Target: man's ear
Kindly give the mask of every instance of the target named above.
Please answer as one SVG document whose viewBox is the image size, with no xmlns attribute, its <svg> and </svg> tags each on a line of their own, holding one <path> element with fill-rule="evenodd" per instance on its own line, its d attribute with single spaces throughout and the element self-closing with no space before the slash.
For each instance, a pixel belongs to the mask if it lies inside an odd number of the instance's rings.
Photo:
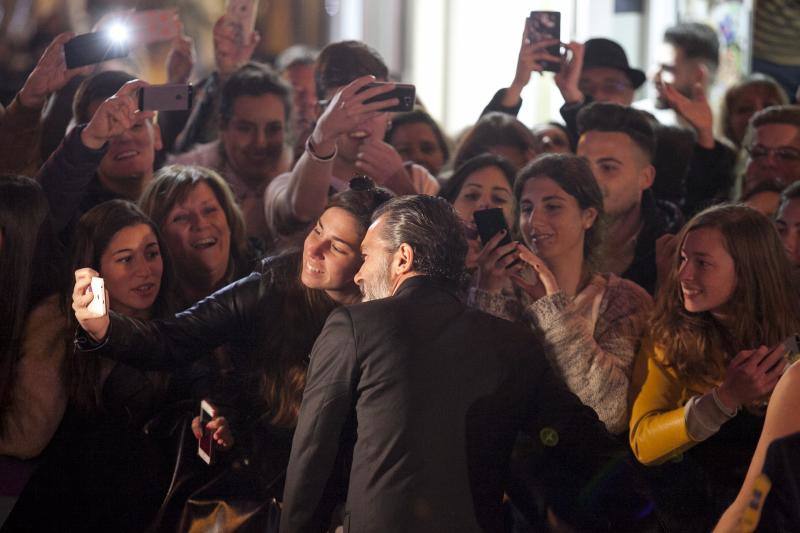
<svg viewBox="0 0 800 533">
<path fill-rule="evenodd" d="M 392 268 L 394 276 L 400 276 L 408 273 L 413 270 L 414 254 L 413 249 L 408 243 L 402 243 L 399 248 L 395 251 L 393 261 Z"/>
<path fill-rule="evenodd" d="M 651 188 L 654 182 L 656 172 L 655 168 L 651 163 L 644 168 L 642 170 L 640 177 L 640 189 L 643 191 L 647 189 Z"/>
<path fill-rule="evenodd" d="M 163 144 L 161 130 L 158 122 L 152 123 L 153 131 L 153 142 L 154 150 L 157 151 L 161 150 L 163 148 Z"/>
</svg>

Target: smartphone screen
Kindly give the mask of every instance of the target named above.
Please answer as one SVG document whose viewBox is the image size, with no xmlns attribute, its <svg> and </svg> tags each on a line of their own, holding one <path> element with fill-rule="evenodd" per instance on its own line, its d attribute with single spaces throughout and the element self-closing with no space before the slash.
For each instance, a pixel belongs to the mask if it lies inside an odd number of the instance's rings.
<svg viewBox="0 0 800 533">
<path fill-rule="evenodd" d="M 529 16 L 528 21 L 528 37 L 530 42 L 533 43 L 545 40 L 556 39 L 560 41 L 560 12 L 552 11 L 532 11 Z M 543 70 L 551 72 L 559 72 L 561 64 L 558 62 L 542 62 Z M 546 48 L 547 52 L 556 57 L 560 56 L 560 45 L 557 44 Z"/>
<path fill-rule="evenodd" d="M 365 104 L 397 98 L 399 102 L 397 105 L 380 110 L 383 112 L 407 112 L 413 110 L 415 102 L 415 86 L 411 84 L 395 84 L 395 88 L 388 92 L 375 96 L 364 101 Z M 366 85 L 357 92 L 361 92 L 370 88 L 388 84 L 385 82 L 374 82 Z"/>
<path fill-rule="evenodd" d="M 209 464 L 213 461 L 213 432 L 206 429 L 206 425 L 211 421 L 214 416 L 214 411 L 210 404 L 204 400 L 201 402 L 200 419 L 200 425 L 202 434 L 198 444 L 198 454 L 202 460 Z"/>
</svg>

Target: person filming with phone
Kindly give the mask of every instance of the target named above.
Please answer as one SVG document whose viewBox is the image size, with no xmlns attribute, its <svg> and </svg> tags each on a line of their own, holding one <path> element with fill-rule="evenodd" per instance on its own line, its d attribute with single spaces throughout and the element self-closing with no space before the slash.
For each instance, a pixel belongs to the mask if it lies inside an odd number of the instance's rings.
<svg viewBox="0 0 800 533">
<path fill-rule="evenodd" d="M 612 273 L 598 273 L 596 269 L 602 241 L 603 205 L 602 195 L 587 162 L 575 156 L 554 154 L 540 157 L 520 171 L 514 186 L 514 197 L 518 207 L 518 223 L 523 243 L 515 242 L 498 246 L 504 236 L 501 232 L 486 242 L 476 260 L 479 267 L 477 286 L 471 291 L 470 300 L 474 306 L 499 317 L 526 323 L 544 338 L 545 354 L 557 373 L 582 402 L 595 410 L 610 433 L 623 433 L 627 426 L 627 394 L 633 363 L 652 303 L 651 298 L 641 287 Z M 510 279 L 517 288 L 513 293 L 503 292 Z M 523 269 L 531 271 L 533 276 L 524 276 Z"/>
<path fill-rule="evenodd" d="M 330 44 L 321 51 L 317 64 L 317 88 L 321 113 L 307 142 L 305 151 L 291 171 L 274 179 L 267 188 L 265 195 L 265 213 L 270 231 L 288 243 L 296 241 L 311 221 L 318 217 L 325 205 L 330 193 L 343 189 L 349 179 L 357 175 L 367 175 L 377 183 L 399 195 L 416 193 L 435 194 L 439 191 L 438 181 L 423 167 L 416 164 L 406 165 L 394 147 L 383 141 L 391 115 L 387 112 L 400 104 L 398 97 L 385 97 L 397 88 L 397 84 L 385 83 L 388 78 L 388 68 L 378 53 L 361 41 L 344 41 Z"/>
</svg>

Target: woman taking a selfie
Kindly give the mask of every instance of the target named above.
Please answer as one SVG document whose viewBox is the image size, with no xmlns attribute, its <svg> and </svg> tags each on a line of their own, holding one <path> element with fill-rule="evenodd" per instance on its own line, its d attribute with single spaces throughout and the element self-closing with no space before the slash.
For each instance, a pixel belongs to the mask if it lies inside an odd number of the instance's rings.
<svg viewBox="0 0 800 533">
<path fill-rule="evenodd" d="M 171 319 L 142 322 L 113 314 L 94 319 L 86 309 L 93 295 L 86 293 L 93 271 L 87 268 L 76 271 L 73 305 L 77 319 L 88 336 L 79 336 L 79 346 L 85 349 L 84 357 L 106 356 L 137 367 L 172 370 L 197 358 L 200 352 L 225 344 L 228 349 L 232 369 L 214 398 L 234 431 L 246 428 L 260 418 L 275 428 L 292 428 L 295 424 L 304 385 L 307 356 L 328 315 L 336 306 L 360 301 L 361 294 L 353 279 L 361 264 L 360 243 L 369 225 L 372 212 L 392 196 L 389 191 L 376 187 L 366 178 L 354 178 L 350 189 L 334 196 L 305 240 L 303 250 L 267 259 L 258 272 L 228 286 Z M 232 438 L 223 438 L 221 432 L 214 437 L 225 447 L 230 447 Z"/>
<path fill-rule="evenodd" d="M 697 499 L 677 494 L 685 509 L 691 500 L 697 511 L 715 518 L 730 504 L 741 484 L 762 427 L 764 406 L 786 365 L 784 340 L 800 329 L 800 305 L 792 288 L 791 270 L 775 228 L 765 216 L 743 205 L 725 205 L 708 208 L 689 221 L 677 238 L 680 244 L 667 280 L 659 294 L 651 327 L 651 339 L 645 342 L 636 364 L 629 443 L 641 463 L 656 464 L 678 457 L 691 464 L 695 480 L 690 484 L 703 495 Z M 704 530 L 709 530 L 713 523 L 707 523 Z"/>
<path fill-rule="evenodd" d="M 542 336 L 546 356 L 568 387 L 587 405 L 593 408 L 611 433 L 623 432 L 627 423 L 627 394 L 633 362 L 652 302 L 646 292 L 635 284 L 609 273 L 598 273 L 593 269 L 601 243 L 602 195 L 587 163 L 574 155 L 554 154 L 540 157 L 521 170 L 514 185 L 514 196 L 518 206 L 519 229 L 525 244 L 515 243 L 497 246 L 504 235 L 499 234 L 489 240 L 479 256 L 479 282 L 469 297 L 475 306 L 502 318 L 526 322 Z M 501 293 L 510 278 L 516 286 L 515 296 L 510 297 Z"/>
</svg>

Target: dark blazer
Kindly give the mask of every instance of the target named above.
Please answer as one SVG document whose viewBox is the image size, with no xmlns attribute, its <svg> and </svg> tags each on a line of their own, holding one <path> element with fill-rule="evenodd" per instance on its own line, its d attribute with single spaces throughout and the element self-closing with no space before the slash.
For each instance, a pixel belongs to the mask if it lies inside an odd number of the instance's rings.
<svg viewBox="0 0 800 533">
<path fill-rule="evenodd" d="M 523 428 L 535 435 L 556 435 L 555 448 L 581 462 L 578 450 L 588 443 L 602 450 L 611 440 L 593 411 L 579 402 L 552 373 L 535 338 L 526 329 L 464 306 L 456 294 L 431 278 L 419 276 L 405 281 L 393 297 L 338 309 L 332 313 L 313 348 L 301 410 L 293 442 L 281 520 L 281 532 L 316 531 L 324 529 L 326 516 L 321 514 L 335 463 L 343 456 L 352 460 L 344 521 L 345 531 L 392 532 L 503 531 L 502 496 L 508 475 L 509 459 L 518 431 Z"/>
</svg>

